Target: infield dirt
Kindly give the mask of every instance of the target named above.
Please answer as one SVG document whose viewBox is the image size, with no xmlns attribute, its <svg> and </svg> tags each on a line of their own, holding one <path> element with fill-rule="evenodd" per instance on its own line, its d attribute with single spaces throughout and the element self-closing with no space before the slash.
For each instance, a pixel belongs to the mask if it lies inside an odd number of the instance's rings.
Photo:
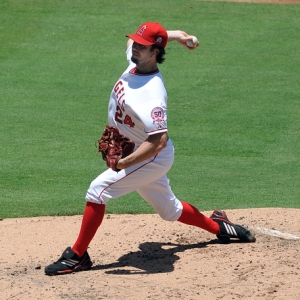
<svg viewBox="0 0 300 300">
<path fill-rule="evenodd" d="M 300 242 L 299 209 L 266 208 L 264 209 L 236 210 L 227 210 L 228 217 L 236 223 L 245 224 L 256 234 L 257 242 L 249 244 L 232 243 L 227 245 L 219 244 L 215 236 L 197 228 L 188 226 L 177 222 L 165 222 L 156 215 L 106 215 L 101 226 L 92 242 L 88 251 L 94 264 L 90 271 L 52 277 L 44 275 L 45 266 L 57 260 L 66 247 L 73 244 L 78 234 L 81 222 L 81 216 L 62 217 L 42 217 L 18 219 L 5 219 L 0 222 L 0 240 L 1 244 L 0 295 L 1 299 L 127 299 L 135 300 L 152 299 L 180 299 L 184 300 L 207 299 L 271 299 L 300 300 Z M 285 233 L 281 238 L 260 232 L 257 228 L 265 228 Z M 209 216 L 212 212 L 203 212 Z"/>
</svg>

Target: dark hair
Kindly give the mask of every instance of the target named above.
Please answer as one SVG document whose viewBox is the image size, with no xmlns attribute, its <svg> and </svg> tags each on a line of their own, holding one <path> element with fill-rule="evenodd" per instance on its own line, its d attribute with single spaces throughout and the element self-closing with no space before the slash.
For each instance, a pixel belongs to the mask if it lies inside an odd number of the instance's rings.
<svg viewBox="0 0 300 300">
<path fill-rule="evenodd" d="M 154 45 L 152 45 L 150 49 L 150 51 L 154 51 L 154 49 L 158 49 L 159 51 L 159 52 L 156 57 L 156 62 L 160 64 L 161 64 L 165 61 L 165 57 L 164 56 L 166 53 L 164 48 L 160 46 Z"/>
</svg>

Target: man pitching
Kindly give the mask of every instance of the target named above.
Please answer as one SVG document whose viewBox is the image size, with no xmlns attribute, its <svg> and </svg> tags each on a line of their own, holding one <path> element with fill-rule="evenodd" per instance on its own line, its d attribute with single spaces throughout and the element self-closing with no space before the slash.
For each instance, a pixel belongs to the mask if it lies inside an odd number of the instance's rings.
<svg viewBox="0 0 300 300">
<path fill-rule="evenodd" d="M 204 215 L 195 207 L 178 199 L 171 190 L 166 174 L 172 166 L 174 158 L 174 150 L 172 142 L 168 135 L 167 118 L 167 94 L 162 75 L 157 66 L 165 61 L 165 49 L 168 42 L 176 41 L 191 51 L 200 45 L 197 39 L 181 30 L 166 31 L 164 27 L 154 22 L 146 22 L 140 26 L 134 34 L 128 34 L 127 51 L 128 67 L 115 84 L 111 92 L 108 109 L 108 123 L 135 143 L 134 151 L 128 156 L 118 159 L 113 159 L 109 168 L 92 181 L 86 195 L 86 205 L 79 234 L 73 246 L 66 249 L 58 260 L 45 268 L 45 274 L 50 275 L 65 274 L 90 269 L 92 265 L 87 249 L 103 219 L 106 206 L 109 200 L 114 199 L 134 191 L 138 192 L 144 200 L 148 202 L 164 221 L 176 221 L 201 228 L 217 236 L 222 243 L 227 243 L 232 239 L 237 239 L 243 242 L 255 242 L 255 238 L 250 231 L 229 221 L 224 211 L 215 210 L 209 218 Z"/>
</svg>

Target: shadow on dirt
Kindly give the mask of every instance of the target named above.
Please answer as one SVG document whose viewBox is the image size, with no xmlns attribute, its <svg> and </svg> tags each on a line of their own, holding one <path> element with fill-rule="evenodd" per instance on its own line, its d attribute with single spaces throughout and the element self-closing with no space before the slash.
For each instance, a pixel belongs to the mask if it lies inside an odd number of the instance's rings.
<svg viewBox="0 0 300 300">
<path fill-rule="evenodd" d="M 180 258 L 175 253 L 183 252 L 190 249 L 200 249 L 205 247 L 210 244 L 217 244 L 219 240 L 212 240 L 208 242 L 199 243 L 195 244 L 184 245 L 169 243 L 148 242 L 140 244 L 139 250 L 134 252 L 130 252 L 120 257 L 117 262 L 109 264 L 103 265 L 97 265 L 91 268 L 95 271 L 98 270 L 111 269 L 115 270 L 109 270 L 104 273 L 109 274 L 116 274 L 120 275 L 141 274 L 164 273 L 170 272 L 174 271 L 174 263 Z M 127 268 L 131 267 L 135 269 Z"/>
</svg>

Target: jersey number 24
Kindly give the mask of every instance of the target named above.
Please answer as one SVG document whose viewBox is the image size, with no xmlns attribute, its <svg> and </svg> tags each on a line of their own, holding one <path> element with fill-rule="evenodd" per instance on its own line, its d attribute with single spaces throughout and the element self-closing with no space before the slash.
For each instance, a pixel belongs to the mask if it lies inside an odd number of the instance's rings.
<svg viewBox="0 0 300 300">
<path fill-rule="evenodd" d="M 123 124 L 125 124 L 131 127 L 134 127 L 135 125 L 130 116 L 126 114 L 127 115 L 123 116 L 123 113 L 120 107 L 121 106 L 117 106 L 116 108 L 115 119 L 118 123 Z"/>
</svg>

